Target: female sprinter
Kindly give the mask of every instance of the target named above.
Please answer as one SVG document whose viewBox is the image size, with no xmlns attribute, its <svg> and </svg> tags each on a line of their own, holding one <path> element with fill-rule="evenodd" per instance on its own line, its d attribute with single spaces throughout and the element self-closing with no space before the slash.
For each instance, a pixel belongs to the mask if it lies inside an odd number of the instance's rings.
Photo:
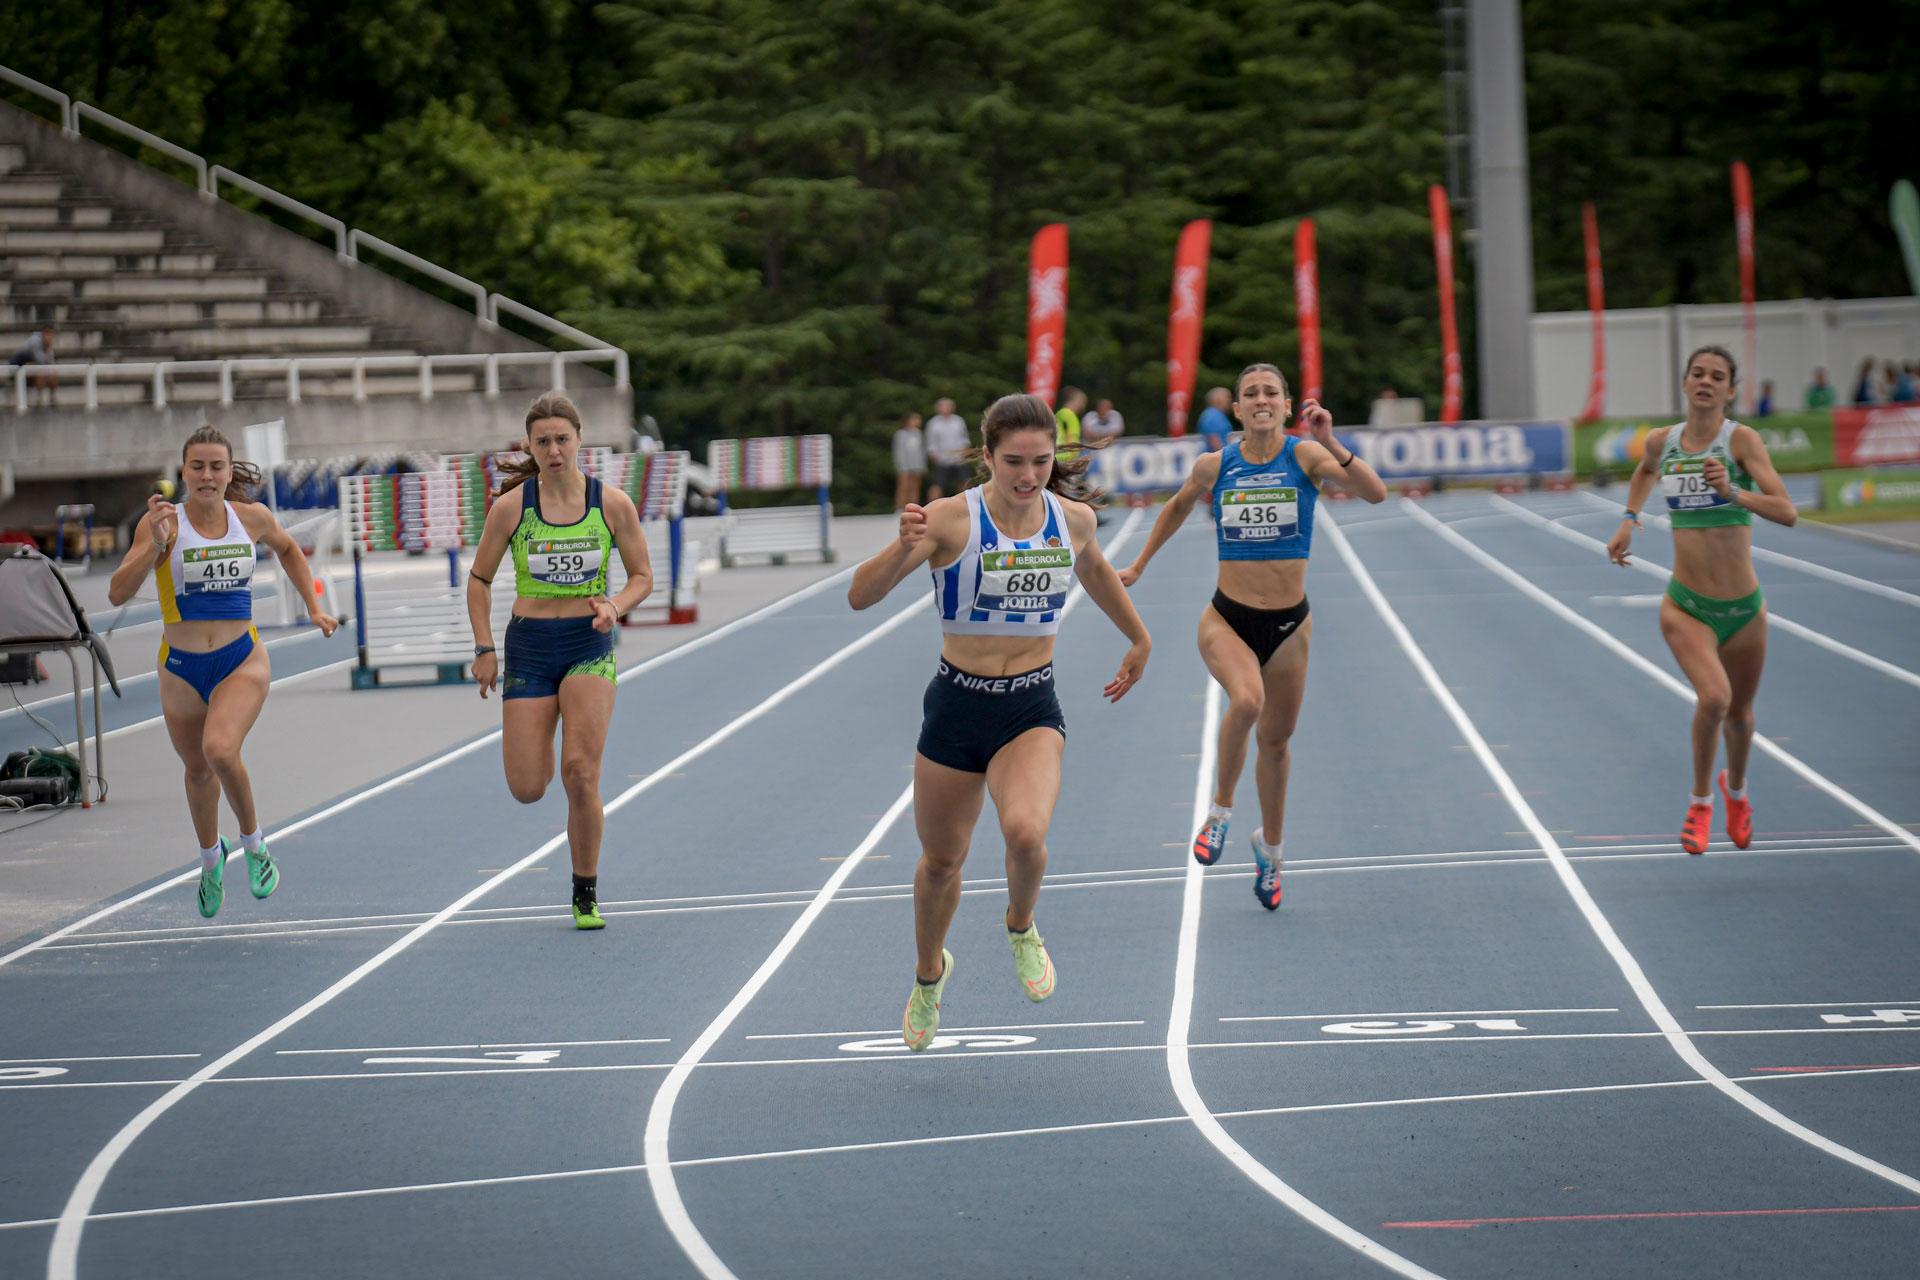
<svg viewBox="0 0 1920 1280">
<path fill-rule="evenodd" d="M 1374 504 L 1386 498 L 1386 487 L 1368 463 L 1335 440 L 1330 413 L 1313 400 L 1304 401 L 1301 417 L 1312 438 L 1295 438 L 1284 433 L 1291 407 L 1286 382 L 1276 366 L 1259 362 L 1242 371 L 1232 405 L 1243 434 L 1219 451 L 1202 454 L 1180 489 L 1165 505 L 1142 549 L 1120 579 L 1131 587 L 1160 547 L 1181 527 L 1197 503 L 1208 497 L 1214 517 L 1219 563 L 1217 590 L 1200 618 L 1198 638 L 1201 657 L 1230 700 L 1219 730 L 1216 783 L 1208 817 L 1193 842 L 1194 857 L 1209 866 L 1222 856 L 1249 730 L 1257 730 L 1256 784 L 1263 828 L 1251 841 L 1256 863 L 1255 896 L 1270 912 L 1281 904 L 1282 839 L 1291 737 L 1303 702 L 1312 627 L 1304 588 L 1318 487 L 1333 482 Z"/>
<path fill-rule="evenodd" d="M 1748 757 L 1755 726 L 1753 705 L 1764 663 L 1767 631 L 1763 598 L 1752 563 L 1751 526 L 1754 513 L 1790 527 L 1798 515 L 1758 433 L 1724 416 L 1736 393 L 1737 372 L 1733 356 L 1718 346 L 1704 346 L 1689 355 L 1683 382 L 1688 414 L 1684 422 L 1647 433 L 1642 457 L 1631 478 L 1625 516 L 1606 549 L 1612 562 L 1626 566 L 1637 515 L 1657 480 L 1673 531 L 1674 565 L 1660 608 L 1661 632 L 1698 695 L 1692 725 L 1692 788 L 1680 840 L 1688 854 L 1704 854 L 1709 841 L 1714 806 L 1708 785 L 1717 752 L 1717 738 L 1724 733 L 1728 763 L 1716 781 L 1727 802 L 1726 833 L 1738 849 L 1748 848 L 1752 834 L 1752 807 L 1746 791 Z"/>
<path fill-rule="evenodd" d="M 498 682 L 503 701 L 503 759 L 510 792 L 522 804 L 540 801 L 554 774 L 553 741 L 557 720 L 562 727 L 561 776 L 568 800 L 574 923 L 581 930 L 605 927 L 597 902 L 597 872 L 604 820 L 599 767 L 616 695 L 612 627 L 651 592 L 651 567 L 637 508 L 628 495 L 583 474 L 577 464 L 583 431 L 578 410 L 564 393 L 549 392 L 535 400 L 526 413 L 528 459 L 513 467 L 488 513 L 466 590 L 475 642 L 473 672 L 484 699 Z M 491 629 L 491 584 L 501 561 L 511 548 L 517 593 L 505 639 L 506 667 L 502 679 Z M 623 589 L 610 599 L 606 594 L 608 564 L 616 546 L 629 578 Z"/>
<path fill-rule="evenodd" d="M 248 500 L 263 478 L 252 464 L 234 461 L 230 442 L 210 424 L 191 433 L 183 447 L 181 483 L 187 499 L 177 505 L 156 494 L 136 526 L 128 553 L 109 581 L 108 599 L 116 607 L 131 599 L 150 573 L 156 577 L 163 619 L 158 678 L 164 719 L 174 748 L 184 763 L 187 801 L 200 852 L 198 907 L 202 917 L 212 918 L 223 903 L 227 841 L 218 834 L 218 806 L 222 791 L 241 828 L 250 891 L 263 899 L 277 887 L 279 872 L 260 831 L 250 779 L 241 757 L 242 744 L 262 709 L 271 681 L 268 655 L 251 620 L 255 543 L 263 544 L 276 554 L 288 584 L 307 603 L 307 617 L 329 637 L 339 622 L 319 607 L 306 557 L 266 506 Z"/>
<path fill-rule="evenodd" d="M 1051 660 L 1062 611 L 1076 579 L 1131 643 L 1104 695 L 1116 702 L 1139 680 L 1150 653 L 1151 639 L 1096 540 L 1096 512 L 1075 497 L 1086 462 L 1055 459 L 1055 416 L 1043 398 L 1011 394 L 994 403 L 983 418 L 986 483 L 926 505 L 909 504 L 901 514 L 898 539 L 855 570 L 848 600 L 856 610 L 874 606 L 920 565 L 929 565 L 944 638 L 938 669 L 924 696 L 924 718 L 914 765 L 915 815 L 922 851 L 915 875 L 916 982 L 902 1021 L 903 1040 L 915 1052 L 932 1043 L 939 1024 L 941 998 L 955 962 L 943 943 L 961 897 L 961 872 L 985 794 L 992 793 L 1003 835 L 1010 902 L 1005 921 L 1022 991 L 1034 1003 L 1052 995 L 1057 976 L 1033 917 L 1047 861 L 1046 836 L 1060 787 L 1065 731 Z"/>
</svg>

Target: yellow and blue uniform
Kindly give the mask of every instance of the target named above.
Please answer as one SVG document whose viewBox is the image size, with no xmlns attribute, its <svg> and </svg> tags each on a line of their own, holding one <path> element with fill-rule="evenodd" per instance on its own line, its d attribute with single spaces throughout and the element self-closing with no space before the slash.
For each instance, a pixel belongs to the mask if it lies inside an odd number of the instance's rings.
<svg viewBox="0 0 1920 1280">
<path fill-rule="evenodd" d="M 517 595 L 523 599 L 587 599 L 606 595 L 608 563 L 617 543 L 604 515 L 602 481 L 589 476 L 586 483 L 586 511 L 580 520 L 562 526 L 542 518 L 538 476 L 524 482 L 522 516 L 508 544 L 514 561 Z M 592 615 L 560 618 L 533 618 L 515 614 L 508 623 L 501 690 L 503 699 L 557 696 L 561 681 L 572 675 L 597 675 L 612 681 L 615 677 L 612 634 L 594 629 Z"/>
<path fill-rule="evenodd" d="M 155 567 L 163 622 L 252 619 L 251 582 L 256 563 L 255 545 L 232 503 L 223 503 L 227 523 L 222 533 L 212 538 L 201 535 L 188 518 L 184 504 L 176 504 L 177 531 L 173 546 Z M 163 640 L 159 652 L 159 666 L 189 683 L 206 702 L 216 687 L 245 661 L 258 642 L 257 630 L 250 624 L 246 632 L 226 645 L 206 653 L 184 652 Z"/>
</svg>

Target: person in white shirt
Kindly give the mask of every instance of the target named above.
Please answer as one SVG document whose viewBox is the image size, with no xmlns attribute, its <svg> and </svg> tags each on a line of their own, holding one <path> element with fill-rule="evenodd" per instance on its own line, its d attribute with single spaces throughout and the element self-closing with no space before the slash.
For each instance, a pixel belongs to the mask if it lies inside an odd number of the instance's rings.
<svg viewBox="0 0 1920 1280">
<path fill-rule="evenodd" d="M 1082 440 L 1085 445 L 1092 447 L 1098 446 L 1121 435 L 1124 430 L 1124 418 L 1114 408 L 1111 399 L 1102 398 L 1097 402 L 1095 410 L 1082 419 Z"/>
<path fill-rule="evenodd" d="M 959 492 L 968 487 L 968 453 L 971 443 L 966 421 L 955 412 L 955 402 L 950 398 L 942 398 L 936 404 L 936 414 L 926 425 L 926 450 L 931 469 L 927 502 L 933 502 L 943 496 Z"/>
<path fill-rule="evenodd" d="M 893 505 L 896 512 L 904 509 L 907 504 L 919 502 L 923 477 L 926 467 L 926 448 L 920 413 L 910 412 L 902 417 L 900 425 L 893 436 L 892 453 L 897 478 Z"/>
</svg>

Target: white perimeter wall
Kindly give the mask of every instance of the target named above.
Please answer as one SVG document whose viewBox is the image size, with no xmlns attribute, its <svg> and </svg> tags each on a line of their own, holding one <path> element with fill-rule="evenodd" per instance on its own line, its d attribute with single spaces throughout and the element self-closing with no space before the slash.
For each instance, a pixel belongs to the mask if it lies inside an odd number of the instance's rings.
<svg viewBox="0 0 1920 1280">
<path fill-rule="evenodd" d="M 1866 357 L 1904 362 L 1920 358 L 1920 297 L 1837 301 L 1807 299 L 1758 303 L 1756 369 L 1741 368 L 1743 409 L 1763 378 L 1775 382 L 1775 411 L 1800 409 L 1814 367 L 1825 367 L 1841 404 L 1850 399 L 1859 362 Z M 1607 383 L 1603 417 L 1681 416 L 1679 361 L 1700 345 L 1720 344 L 1744 360 L 1743 310 L 1737 303 L 1611 310 L 1604 313 Z M 1591 312 L 1537 313 L 1531 326 L 1536 417 L 1577 418 L 1585 407 L 1591 370 Z"/>
</svg>

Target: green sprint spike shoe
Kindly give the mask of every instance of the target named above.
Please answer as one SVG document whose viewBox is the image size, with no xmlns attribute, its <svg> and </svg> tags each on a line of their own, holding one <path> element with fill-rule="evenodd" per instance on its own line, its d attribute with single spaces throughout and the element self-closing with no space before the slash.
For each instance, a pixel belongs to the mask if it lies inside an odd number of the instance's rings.
<svg viewBox="0 0 1920 1280">
<path fill-rule="evenodd" d="M 221 907 L 224 897 L 224 866 L 230 846 L 225 837 L 218 837 L 220 854 L 210 866 L 203 866 L 198 883 L 197 902 L 199 913 L 205 918 L 212 919 Z"/>
<path fill-rule="evenodd" d="M 573 919 L 578 930 L 596 930 L 604 928 L 606 923 L 595 899 L 575 897 L 572 902 Z"/>
<path fill-rule="evenodd" d="M 1009 931 L 1008 935 L 1022 989 L 1029 1000 L 1036 1003 L 1046 1000 L 1055 990 L 1056 972 L 1035 923 L 1022 933 Z"/>
<path fill-rule="evenodd" d="M 939 980 L 932 984 L 923 984 L 916 980 L 903 1017 L 902 1030 L 903 1039 L 910 1051 L 919 1052 L 927 1048 L 935 1039 L 940 1019 L 940 1002 L 946 985 L 954 970 L 954 959 L 950 952 L 942 948 L 943 971 Z"/>
<path fill-rule="evenodd" d="M 277 865 L 263 840 L 258 852 L 246 851 L 245 856 L 250 891 L 256 899 L 264 899 L 274 891 L 279 881 Z"/>
</svg>

